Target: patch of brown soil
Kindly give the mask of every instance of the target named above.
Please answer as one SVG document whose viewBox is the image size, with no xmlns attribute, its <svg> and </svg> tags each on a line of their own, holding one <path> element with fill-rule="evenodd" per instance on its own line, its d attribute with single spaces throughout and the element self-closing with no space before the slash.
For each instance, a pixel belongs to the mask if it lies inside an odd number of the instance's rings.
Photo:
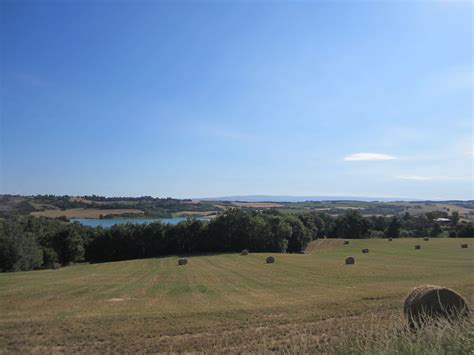
<svg viewBox="0 0 474 355">
<path fill-rule="evenodd" d="M 98 205 L 103 204 L 108 202 L 102 201 L 95 201 L 89 200 L 85 198 L 78 196 L 72 196 L 68 199 L 72 202 L 77 202 L 86 204 L 91 205 Z"/>
</svg>

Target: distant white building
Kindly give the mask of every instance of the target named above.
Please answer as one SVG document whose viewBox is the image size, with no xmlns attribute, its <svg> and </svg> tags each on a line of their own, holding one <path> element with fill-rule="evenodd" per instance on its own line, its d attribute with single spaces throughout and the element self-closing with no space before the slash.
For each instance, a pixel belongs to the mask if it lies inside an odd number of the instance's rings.
<svg viewBox="0 0 474 355">
<path fill-rule="evenodd" d="M 437 218 L 435 219 L 434 220 L 434 221 L 442 223 L 450 222 L 450 219 L 448 218 Z"/>
</svg>

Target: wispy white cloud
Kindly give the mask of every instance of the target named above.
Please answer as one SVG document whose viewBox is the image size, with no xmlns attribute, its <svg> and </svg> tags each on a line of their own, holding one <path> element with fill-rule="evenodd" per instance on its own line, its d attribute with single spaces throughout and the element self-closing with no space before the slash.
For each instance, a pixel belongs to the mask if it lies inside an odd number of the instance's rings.
<svg viewBox="0 0 474 355">
<path fill-rule="evenodd" d="M 396 179 L 402 180 L 419 181 L 435 181 L 433 180 L 440 181 L 463 181 L 472 179 L 472 177 L 466 177 L 444 176 L 436 176 L 408 175 L 399 175 L 401 176 L 396 176 Z"/>
<path fill-rule="evenodd" d="M 398 176 L 395 178 L 402 180 L 422 181 L 426 181 L 433 180 L 433 178 L 432 176 L 428 176 L 410 175 L 401 175 L 403 176 Z"/>
<path fill-rule="evenodd" d="M 382 161 L 397 160 L 398 158 L 394 156 L 386 154 L 378 153 L 355 153 L 348 155 L 343 159 L 346 161 Z"/>
</svg>

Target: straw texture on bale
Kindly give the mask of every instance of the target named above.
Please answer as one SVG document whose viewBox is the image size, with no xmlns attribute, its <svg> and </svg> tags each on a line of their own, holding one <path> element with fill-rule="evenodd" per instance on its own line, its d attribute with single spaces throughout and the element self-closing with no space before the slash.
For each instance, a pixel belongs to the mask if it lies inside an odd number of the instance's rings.
<svg viewBox="0 0 474 355">
<path fill-rule="evenodd" d="M 275 262 L 275 258 L 272 256 L 268 256 L 266 259 L 266 263 L 273 263 Z"/>
<path fill-rule="evenodd" d="M 421 249 L 421 246 L 419 245 L 415 245 L 415 249 Z"/>
<path fill-rule="evenodd" d="M 245 249 L 241 251 L 241 255 L 243 255 L 244 256 L 249 254 L 249 251 L 246 249 Z"/>
<path fill-rule="evenodd" d="M 363 250 L 362 248 L 362 253 L 369 253 L 369 249 L 368 248 L 364 248 Z"/>
<path fill-rule="evenodd" d="M 466 302 L 460 295 L 451 289 L 437 286 L 425 285 L 413 289 L 405 299 L 403 308 L 406 321 L 410 327 L 415 328 L 420 326 L 429 319 L 438 319 L 440 318 L 452 321 L 470 317 L 470 312 Z"/>
<path fill-rule="evenodd" d="M 178 264 L 179 266 L 183 266 L 188 264 L 188 260 L 185 258 L 182 258 L 178 259 Z"/>
<path fill-rule="evenodd" d="M 345 261 L 346 266 L 347 265 L 351 265 L 355 264 L 355 260 L 354 257 L 347 257 Z"/>
<path fill-rule="evenodd" d="M 468 248 L 468 244 L 461 244 L 461 248 Z"/>
</svg>

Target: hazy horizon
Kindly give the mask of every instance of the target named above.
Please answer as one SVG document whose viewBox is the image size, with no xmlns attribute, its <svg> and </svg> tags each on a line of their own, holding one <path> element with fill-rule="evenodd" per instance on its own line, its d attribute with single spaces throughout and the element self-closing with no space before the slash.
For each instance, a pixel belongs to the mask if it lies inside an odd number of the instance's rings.
<svg viewBox="0 0 474 355">
<path fill-rule="evenodd" d="M 0 194 L 52 194 L 59 195 L 150 196 L 185 198 L 262 195 L 285 196 L 352 196 L 433 200 L 474 200 L 473 93 L 472 2 L 196 2 L 91 2 L 1 1 Z"/>
<path fill-rule="evenodd" d="M 351 201 L 374 202 L 394 202 L 398 201 L 409 202 L 422 202 L 465 201 L 474 201 L 470 199 L 443 199 L 439 198 L 425 199 L 397 196 L 371 196 L 349 195 L 274 195 L 236 195 L 214 196 L 192 196 L 186 197 L 143 195 L 106 195 L 88 194 L 82 195 L 66 194 L 62 195 L 54 194 L 33 194 L 29 195 L 11 194 L 0 194 L 0 196 L 23 196 L 27 197 L 32 196 L 50 195 L 57 196 L 69 196 L 73 197 L 78 196 L 96 196 L 108 198 L 139 198 L 143 197 L 162 198 L 168 198 L 186 200 L 219 201 L 263 202 L 294 202 L 317 201 Z"/>
</svg>

